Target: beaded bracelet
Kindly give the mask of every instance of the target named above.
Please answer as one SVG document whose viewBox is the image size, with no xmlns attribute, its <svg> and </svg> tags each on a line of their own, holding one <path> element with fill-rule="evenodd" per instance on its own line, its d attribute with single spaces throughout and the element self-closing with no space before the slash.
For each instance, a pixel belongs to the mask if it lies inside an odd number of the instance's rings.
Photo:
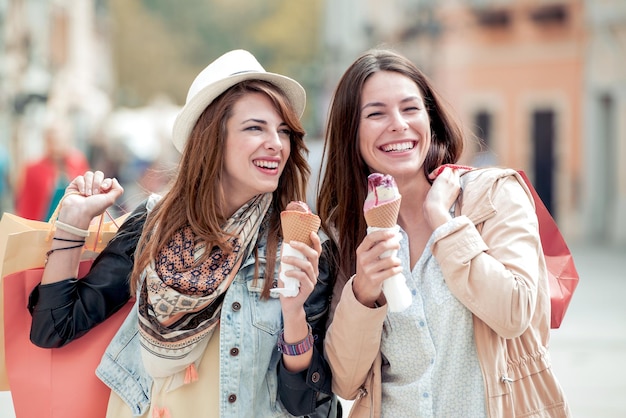
<svg viewBox="0 0 626 418">
<path fill-rule="evenodd" d="M 286 343 L 284 340 L 284 331 L 281 331 L 277 344 L 278 351 L 279 351 L 283 354 L 291 356 L 300 355 L 304 354 L 312 348 L 314 343 L 314 339 L 311 326 L 307 323 L 308 329 L 308 333 L 306 337 L 302 340 L 296 343 L 292 344 Z"/>
<path fill-rule="evenodd" d="M 56 240 L 65 242 L 80 243 L 84 244 L 85 243 L 85 239 L 77 239 L 79 240 L 69 239 L 63 238 L 53 237 L 53 240 Z"/>
<path fill-rule="evenodd" d="M 82 247 L 83 246 L 85 241 L 81 241 L 83 242 L 80 244 L 67 247 L 64 247 L 52 249 L 46 252 L 45 257 L 44 266 L 46 266 L 48 261 L 49 256 L 56 251 L 73 249 Z"/>
<path fill-rule="evenodd" d="M 56 220 L 55 223 L 56 228 L 63 231 L 73 234 L 80 237 L 88 237 L 89 235 L 89 230 L 77 228 L 77 227 L 64 223 L 60 221 Z"/>
</svg>

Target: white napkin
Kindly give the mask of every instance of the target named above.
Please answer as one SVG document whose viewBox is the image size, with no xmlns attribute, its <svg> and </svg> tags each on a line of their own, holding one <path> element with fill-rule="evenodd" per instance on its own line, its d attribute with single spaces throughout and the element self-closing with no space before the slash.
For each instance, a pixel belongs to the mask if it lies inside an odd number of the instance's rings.
<svg viewBox="0 0 626 418">
<path fill-rule="evenodd" d="M 298 296 L 300 284 L 299 280 L 286 276 L 284 273 L 289 270 L 298 269 L 298 268 L 286 263 L 282 262 L 282 258 L 286 256 L 295 257 L 306 261 L 306 257 L 299 251 L 293 248 L 287 243 L 282 243 L 281 260 L 281 264 L 279 278 L 284 284 L 284 288 L 274 288 L 270 289 L 270 292 L 276 294 L 281 294 L 286 297 L 293 297 Z"/>
<path fill-rule="evenodd" d="M 399 273 L 384 281 L 382 288 L 384 294 L 387 301 L 389 312 L 402 312 L 410 306 L 412 302 L 412 295 L 410 290 L 406 284 L 406 280 L 403 274 Z M 368 234 L 375 231 L 382 230 L 392 230 L 399 235 L 399 226 L 397 225 L 391 228 L 368 227 L 367 232 Z M 389 250 L 380 255 L 383 258 L 397 254 L 397 250 Z"/>
</svg>

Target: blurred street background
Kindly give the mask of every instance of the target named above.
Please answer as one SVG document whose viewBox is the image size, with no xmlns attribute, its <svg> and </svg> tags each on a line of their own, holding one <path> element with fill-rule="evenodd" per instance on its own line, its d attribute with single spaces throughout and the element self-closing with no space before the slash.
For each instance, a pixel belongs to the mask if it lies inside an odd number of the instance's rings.
<svg viewBox="0 0 626 418">
<path fill-rule="evenodd" d="M 571 246 L 582 279 L 561 329 L 552 331 L 553 362 L 571 403 L 575 417 L 626 417 L 626 360 L 626 304 L 621 299 L 626 290 L 626 153 L 626 0 L 242 0 L 0 0 L 0 210 L 47 221 L 49 199 L 73 177 L 69 168 L 65 176 L 43 175 L 45 183 L 29 183 L 29 174 L 42 169 L 54 153 L 68 153 L 80 168 L 83 161 L 92 169 L 117 177 L 126 190 L 114 212 L 128 212 L 148 194 L 165 190 L 180 157 L 170 142 L 171 126 L 195 75 L 216 57 L 233 48 L 250 50 L 267 70 L 286 74 L 298 80 L 307 90 L 307 108 L 303 117 L 314 175 L 309 188 L 309 203 L 313 207 L 328 102 L 343 71 L 363 50 L 380 45 L 396 49 L 412 59 L 429 77 L 454 109 L 470 140 L 462 162 L 478 166 L 495 164 L 525 170 Z M 0 391 L 0 418 L 13 418 L 9 393 Z M 54 140 L 49 127 L 61 125 Z M 31 201 L 42 203 L 36 211 Z"/>
</svg>

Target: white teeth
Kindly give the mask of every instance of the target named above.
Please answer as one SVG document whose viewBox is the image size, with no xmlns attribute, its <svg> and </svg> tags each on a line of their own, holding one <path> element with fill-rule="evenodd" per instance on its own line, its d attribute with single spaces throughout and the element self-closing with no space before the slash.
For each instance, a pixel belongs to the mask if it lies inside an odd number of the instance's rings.
<svg viewBox="0 0 626 418">
<path fill-rule="evenodd" d="M 254 161 L 254 164 L 259 167 L 263 168 L 272 169 L 278 168 L 278 162 L 274 161 Z"/>
<path fill-rule="evenodd" d="M 407 141 L 409 142 L 396 143 L 387 145 L 382 147 L 382 150 L 386 152 L 397 151 L 404 151 L 408 150 L 413 149 L 414 145 L 415 144 L 411 141 Z"/>
</svg>

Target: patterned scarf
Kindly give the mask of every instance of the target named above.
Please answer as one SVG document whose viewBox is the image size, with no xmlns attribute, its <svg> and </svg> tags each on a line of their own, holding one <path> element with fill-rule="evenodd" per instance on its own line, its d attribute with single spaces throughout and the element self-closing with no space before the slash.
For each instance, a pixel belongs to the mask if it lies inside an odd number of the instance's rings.
<svg viewBox="0 0 626 418">
<path fill-rule="evenodd" d="M 197 239 L 189 226 L 180 229 L 158 255 L 142 273 L 143 279 L 138 295 L 139 325 L 143 362 L 148 373 L 153 377 L 158 390 L 170 391 L 189 381 L 189 370 L 197 367 L 210 338 L 218 323 L 225 293 L 238 271 L 241 264 L 250 254 L 257 240 L 259 229 L 272 200 L 271 194 L 263 194 L 252 199 L 239 209 L 224 225 L 223 232 L 233 236 L 228 240 L 233 250 L 225 254 L 218 246 L 213 248 L 209 257 L 200 264 L 195 263 L 205 250 L 205 245 Z"/>
</svg>

